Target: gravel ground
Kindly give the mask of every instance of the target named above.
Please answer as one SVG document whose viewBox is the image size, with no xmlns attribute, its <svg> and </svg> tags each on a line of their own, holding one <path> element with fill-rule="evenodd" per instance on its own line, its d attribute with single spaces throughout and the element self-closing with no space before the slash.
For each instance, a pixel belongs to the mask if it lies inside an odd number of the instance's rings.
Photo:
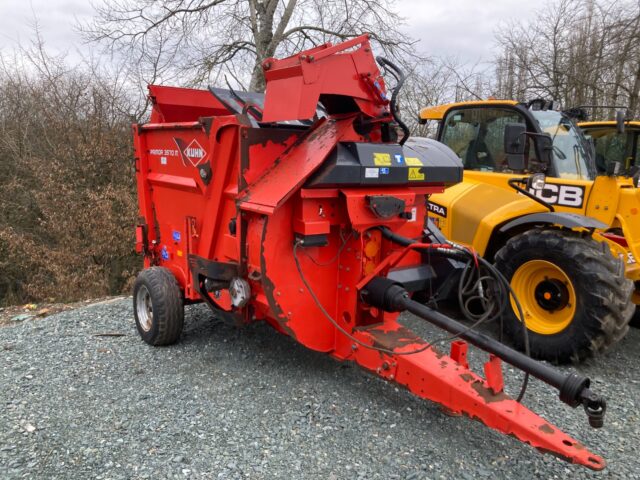
<svg viewBox="0 0 640 480">
<path fill-rule="evenodd" d="M 133 321 L 129 297 L 95 305 L 41 319 L 13 323 L 0 329 L 0 478 L 113 478 L 284 478 L 335 479 L 512 478 L 640 478 L 640 460 L 636 450 L 640 444 L 640 377 L 636 368 L 640 330 L 635 330 L 607 356 L 579 367 L 609 399 L 608 421 L 602 430 L 591 430 L 582 411 L 563 406 L 550 388 L 534 380 L 524 402 L 607 459 L 609 468 L 599 473 L 562 462 L 465 418 L 445 417 L 436 405 L 421 400 L 356 368 L 310 351 L 259 323 L 240 330 L 216 321 L 204 306 L 189 306 L 182 343 L 168 348 L 150 348 L 139 339 Z M 429 336 L 429 328 L 412 317 L 405 321 Z M 519 375 L 511 375 L 507 385 L 513 393 L 517 388 Z M 480 355 L 473 355 L 472 362 L 478 372 Z M 116 331 L 124 336 L 95 336 Z"/>
</svg>

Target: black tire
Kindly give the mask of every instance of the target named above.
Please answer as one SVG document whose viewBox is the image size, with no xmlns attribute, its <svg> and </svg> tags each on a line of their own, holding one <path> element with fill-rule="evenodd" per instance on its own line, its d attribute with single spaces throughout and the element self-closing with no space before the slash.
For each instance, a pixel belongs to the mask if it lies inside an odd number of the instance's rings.
<svg viewBox="0 0 640 480">
<path fill-rule="evenodd" d="M 184 321 L 184 311 L 183 298 L 177 282 L 171 271 L 163 267 L 151 267 L 140 272 L 135 282 L 133 290 L 133 306 L 137 329 L 142 339 L 147 343 L 154 346 L 160 346 L 173 344 L 180 338 Z"/>
<path fill-rule="evenodd" d="M 628 324 L 636 308 L 630 299 L 634 284 L 624 277 L 624 265 L 610 253 L 608 246 L 572 231 L 548 229 L 532 229 L 512 238 L 495 255 L 495 265 L 510 282 L 517 269 L 529 260 L 545 260 L 562 269 L 572 284 L 575 295 L 575 312 L 568 325 L 555 334 L 542 334 L 528 329 L 529 344 L 532 357 L 556 363 L 578 362 L 597 353 L 602 353 L 625 336 L 628 330 Z M 519 350 L 524 350 L 524 338 L 521 324 L 510 306 L 504 324 L 505 332 Z"/>
<path fill-rule="evenodd" d="M 640 329 L 640 306 L 636 304 L 636 308 L 629 324 L 631 328 L 632 327 Z"/>
</svg>

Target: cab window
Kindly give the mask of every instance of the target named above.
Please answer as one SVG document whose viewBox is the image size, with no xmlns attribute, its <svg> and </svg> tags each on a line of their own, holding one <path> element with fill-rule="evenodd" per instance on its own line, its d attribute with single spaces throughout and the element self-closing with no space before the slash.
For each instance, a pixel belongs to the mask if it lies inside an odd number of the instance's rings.
<svg viewBox="0 0 640 480">
<path fill-rule="evenodd" d="M 595 144 L 596 158 L 595 158 L 598 171 L 602 172 L 606 171 L 607 164 L 613 162 L 618 162 L 628 168 L 627 162 L 629 158 L 627 154 L 627 135 L 618 133 L 615 129 L 608 129 L 590 132 Z"/>
<path fill-rule="evenodd" d="M 506 108 L 466 108 L 454 110 L 448 113 L 444 120 L 442 138 L 442 142 L 448 146 L 462 159 L 465 169 L 470 170 L 508 172 L 507 156 L 504 150 L 504 134 L 505 126 L 509 123 L 525 123 L 523 116 L 516 111 Z M 535 151 L 531 139 L 527 139 L 527 146 L 525 150 L 525 165 L 536 162 Z"/>
</svg>

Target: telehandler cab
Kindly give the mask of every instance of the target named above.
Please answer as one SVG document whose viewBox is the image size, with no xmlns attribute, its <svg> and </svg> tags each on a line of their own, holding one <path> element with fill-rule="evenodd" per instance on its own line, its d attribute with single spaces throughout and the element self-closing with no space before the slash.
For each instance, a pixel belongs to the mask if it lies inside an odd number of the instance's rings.
<svg viewBox="0 0 640 480">
<path fill-rule="evenodd" d="M 426 108 L 420 111 L 420 122 L 438 121 L 437 139 L 454 150 L 464 163 L 464 181 L 430 197 L 429 209 L 447 238 L 470 246 L 491 261 L 509 280 L 523 306 L 532 355 L 538 358 L 560 363 L 580 360 L 594 353 L 604 351 L 623 337 L 639 299 L 640 267 L 636 260 L 640 254 L 640 189 L 636 189 L 629 178 L 613 175 L 598 175 L 592 146 L 569 117 L 541 99 L 525 104 L 506 99 L 455 103 Z M 504 329 L 519 349 L 524 347 L 514 303 Z"/>
</svg>

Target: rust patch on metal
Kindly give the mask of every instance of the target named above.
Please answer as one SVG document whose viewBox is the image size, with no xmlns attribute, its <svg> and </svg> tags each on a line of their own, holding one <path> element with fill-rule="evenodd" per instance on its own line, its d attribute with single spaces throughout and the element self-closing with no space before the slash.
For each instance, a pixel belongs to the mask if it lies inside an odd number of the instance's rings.
<svg viewBox="0 0 640 480">
<path fill-rule="evenodd" d="M 448 366 L 448 362 L 445 360 L 441 360 L 440 365 L 441 368 L 443 369 L 447 367 Z"/>
<path fill-rule="evenodd" d="M 554 434 L 555 432 L 555 430 L 548 424 L 544 424 L 539 427 L 539 430 L 546 434 Z"/>
<path fill-rule="evenodd" d="M 431 349 L 436 357 L 436 358 L 440 359 L 446 355 L 435 348 L 436 347 L 431 346 Z"/>
<path fill-rule="evenodd" d="M 388 350 L 393 350 L 410 345 L 418 345 L 422 346 L 426 344 L 425 340 L 416 335 L 413 331 L 401 326 L 395 330 L 368 329 L 368 331 L 374 339 L 373 344 L 374 346 L 384 348 Z"/>
<path fill-rule="evenodd" d="M 275 286 L 267 274 L 265 251 L 264 253 L 267 233 L 268 217 L 264 215 L 264 223 L 261 237 L 260 254 L 260 265 L 263 289 L 268 303 L 275 317 L 275 319 L 286 333 L 293 338 L 296 339 L 295 332 L 287 325 L 288 321 L 284 312 L 275 299 L 274 293 L 275 291 Z"/>
<path fill-rule="evenodd" d="M 460 378 L 462 378 L 462 380 L 468 383 L 474 380 L 474 378 L 472 374 L 468 373 L 464 373 L 460 375 Z"/>
<path fill-rule="evenodd" d="M 487 387 L 480 381 L 476 380 L 471 386 L 485 401 L 487 403 L 491 403 L 503 401 L 510 399 L 504 392 L 494 393 L 491 389 Z"/>
</svg>

